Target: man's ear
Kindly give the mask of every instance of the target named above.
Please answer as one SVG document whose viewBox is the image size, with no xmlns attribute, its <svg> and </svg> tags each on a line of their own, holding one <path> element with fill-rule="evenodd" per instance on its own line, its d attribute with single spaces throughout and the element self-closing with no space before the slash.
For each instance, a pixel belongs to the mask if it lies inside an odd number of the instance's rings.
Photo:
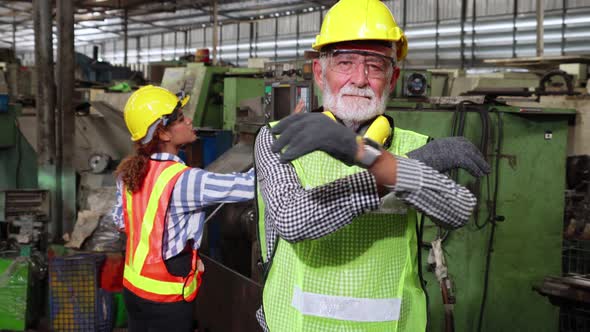
<svg viewBox="0 0 590 332">
<path fill-rule="evenodd" d="M 319 59 L 314 59 L 313 62 L 313 69 L 314 79 L 320 90 L 321 91 L 325 90 L 324 89 L 322 75 L 322 67 Z"/>
<path fill-rule="evenodd" d="M 392 93 L 394 90 L 400 75 L 400 68 L 396 66 L 393 68 L 393 72 L 390 83 L 390 88 L 389 93 Z"/>
</svg>

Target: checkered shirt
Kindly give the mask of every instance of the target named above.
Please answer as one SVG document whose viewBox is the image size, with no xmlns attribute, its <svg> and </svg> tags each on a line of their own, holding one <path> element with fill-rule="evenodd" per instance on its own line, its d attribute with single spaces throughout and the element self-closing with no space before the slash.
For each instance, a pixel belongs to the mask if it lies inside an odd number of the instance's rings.
<svg viewBox="0 0 590 332">
<path fill-rule="evenodd" d="M 380 201 L 374 177 L 367 171 L 360 172 L 312 189 L 306 189 L 301 186 L 294 167 L 290 164 L 282 164 L 279 160 L 279 155 L 272 152 L 271 147 L 274 140 L 267 127 L 263 127 L 257 137 L 255 145 L 255 155 L 258 184 L 265 204 L 265 224 L 267 248 L 267 257 L 271 257 L 277 236 L 289 242 L 296 242 L 309 239 L 316 239 L 330 234 L 351 223 L 354 217 L 369 211 L 378 209 Z M 466 224 L 477 202 L 475 197 L 467 189 L 419 161 L 405 158 L 397 158 L 397 182 L 389 188 L 397 197 L 417 210 L 433 218 L 442 226 L 448 228 L 457 228 Z M 268 331 L 261 307 L 256 314 L 258 320 L 264 330 Z"/>
</svg>

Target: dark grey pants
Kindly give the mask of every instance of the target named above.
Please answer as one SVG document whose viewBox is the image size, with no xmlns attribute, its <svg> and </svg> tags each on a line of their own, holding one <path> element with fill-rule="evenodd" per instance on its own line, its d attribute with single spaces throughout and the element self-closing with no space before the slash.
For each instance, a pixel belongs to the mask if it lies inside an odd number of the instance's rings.
<svg viewBox="0 0 590 332">
<path fill-rule="evenodd" d="M 188 302 L 184 301 L 169 303 L 160 303 L 147 300 L 139 297 L 129 290 L 124 287 L 123 295 L 128 315 L 128 332 L 194 332 L 193 321 L 194 301 Z M 165 262 L 168 270 L 171 274 L 179 276 L 186 276 L 190 272 L 191 260 L 190 252 L 183 252 Z"/>
</svg>

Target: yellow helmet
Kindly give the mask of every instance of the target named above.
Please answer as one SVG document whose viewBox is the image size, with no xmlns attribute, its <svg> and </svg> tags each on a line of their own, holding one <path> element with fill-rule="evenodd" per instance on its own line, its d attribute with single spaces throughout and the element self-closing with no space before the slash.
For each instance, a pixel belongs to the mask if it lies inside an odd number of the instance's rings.
<svg viewBox="0 0 590 332">
<path fill-rule="evenodd" d="M 189 95 L 179 100 L 179 97 L 164 88 L 151 85 L 147 85 L 134 92 L 129 98 L 124 109 L 124 119 L 131 136 L 131 141 L 137 141 L 145 137 L 149 129 L 153 124 L 164 116 L 173 113 L 177 108 L 185 106 L 189 99 Z"/>
<path fill-rule="evenodd" d="M 321 27 L 320 34 L 316 36 L 316 40 L 312 48 L 319 51 L 325 45 L 341 42 L 363 40 L 378 40 L 396 42 L 397 60 L 403 60 L 407 53 L 407 40 L 403 31 L 397 24 L 391 12 L 385 4 L 378 0 L 339 0 L 328 12 L 325 16 Z"/>
</svg>

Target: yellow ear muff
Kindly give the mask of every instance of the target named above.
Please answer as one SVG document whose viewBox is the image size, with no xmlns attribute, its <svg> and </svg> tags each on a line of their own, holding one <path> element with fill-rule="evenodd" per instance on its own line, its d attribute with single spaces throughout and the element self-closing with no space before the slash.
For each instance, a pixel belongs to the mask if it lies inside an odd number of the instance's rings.
<svg viewBox="0 0 590 332">
<path fill-rule="evenodd" d="M 385 116 L 381 115 L 374 120 L 364 134 L 363 137 L 368 138 L 374 141 L 383 146 L 391 135 L 391 126 L 388 120 Z"/>
<path fill-rule="evenodd" d="M 392 131 L 391 125 L 388 119 L 384 115 L 379 115 L 365 130 L 362 127 L 359 134 L 366 138 L 370 139 L 375 142 L 382 146 L 384 146 L 391 135 Z M 333 120 L 337 121 L 336 117 L 329 111 L 321 112 Z"/>
</svg>

